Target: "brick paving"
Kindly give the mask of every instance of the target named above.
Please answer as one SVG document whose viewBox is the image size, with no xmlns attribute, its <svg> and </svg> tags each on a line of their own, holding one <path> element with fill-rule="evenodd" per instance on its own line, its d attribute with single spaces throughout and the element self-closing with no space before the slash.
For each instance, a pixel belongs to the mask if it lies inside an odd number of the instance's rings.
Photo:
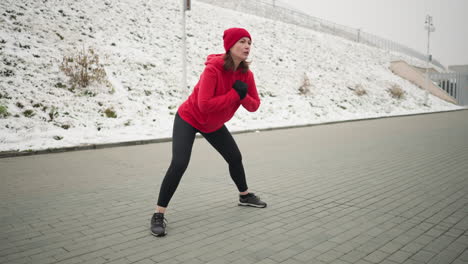
<svg viewBox="0 0 468 264">
<path fill-rule="evenodd" d="M 196 140 L 190 165 L 167 211 L 169 235 L 162 239 L 149 234 L 149 222 L 162 178 L 170 161 L 170 143 L 165 143 L 0 159 L 1 186 L 0 191 L 0 263 L 121 264 L 237 263 L 284 264 L 306 263 L 367 264 L 468 263 L 468 110 L 453 112 L 342 123 L 235 135 L 242 154 L 250 188 L 270 205 L 264 209 L 238 207 L 236 189 L 229 176 L 227 166 L 219 154 L 203 139 Z"/>
</svg>

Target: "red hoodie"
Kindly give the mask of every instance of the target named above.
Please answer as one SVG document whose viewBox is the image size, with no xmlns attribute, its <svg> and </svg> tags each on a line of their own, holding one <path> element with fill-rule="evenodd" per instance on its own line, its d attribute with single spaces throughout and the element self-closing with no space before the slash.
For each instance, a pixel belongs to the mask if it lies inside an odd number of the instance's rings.
<svg viewBox="0 0 468 264">
<path fill-rule="evenodd" d="M 207 57 L 206 66 L 201 76 L 192 93 L 186 101 L 179 107 L 178 112 L 181 118 L 198 130 L 205 133 L 211 133 L 221 128 L 225 123 L 231 119 L 241 104 L 249 112 L 255 112 L 258 108 L 260 104 L 260 99 L 257 92 L 253 74 L 250 70 L 244 74 L 240 69 L 236 71 L 228 71 L 223 68 L 224 62 L 223 58 L 224 54 L 214 54 Z M 241 100 L 237 92 L 232 87 L 236 79 L 245 82 L 248 86 L 248 92 L 244 99 Z"/>
</svg>

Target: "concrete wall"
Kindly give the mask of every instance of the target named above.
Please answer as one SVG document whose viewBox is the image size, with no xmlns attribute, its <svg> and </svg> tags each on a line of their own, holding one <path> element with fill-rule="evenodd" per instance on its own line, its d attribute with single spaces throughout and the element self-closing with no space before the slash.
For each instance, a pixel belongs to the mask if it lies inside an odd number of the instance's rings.
<svg viewBox="0 0 468 264">
<path fill-rule="evenodd" d="M 439 87 L 433 84 L 431 80 L 428 84 L 426 81 L 425 75 L 418 70 L 414 67 L 408 64 L 404 61 L 395 61 L 391 63 L 390 70 L 391 68 L 392 72 L 401 77 L 413 83 L 421 88 L 426 90 L 433 95 L 438 97 L 450 103 L 457 104 L 456 99 L 452 97 Z"/>
</svg>

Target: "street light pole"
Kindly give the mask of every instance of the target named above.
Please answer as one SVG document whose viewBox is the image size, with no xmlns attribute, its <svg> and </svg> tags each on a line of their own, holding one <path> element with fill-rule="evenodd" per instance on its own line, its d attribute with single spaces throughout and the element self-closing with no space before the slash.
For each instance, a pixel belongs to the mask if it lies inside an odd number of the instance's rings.
<svg viewBox="0 0 468 264">
<path fill-rule="evenodd" d="M 187 50 L 186 43 L 186 11 L 191 10 L 191 1 L 189 0 L 182 0 L 182 53 L 182 97 L 184 97 L 187 91 L 187 59 L 186 48 Z M 184 98 L 181 99 L 184 100 Z"/>
<path fill-rule="evenodd" d="M 428 106 L 428 102 L 429 76 L 429 64 L 432 59 L 432 57 L 430 54 L 430 32 L 434 32 L 435 28 L 432 21 L 432 16 L 428 15 L 426 15 L 425 28 L 427 31 L 427 53 L 426 72 L 426 90 L 425 94 L 424 105 Z"/>
</svg>

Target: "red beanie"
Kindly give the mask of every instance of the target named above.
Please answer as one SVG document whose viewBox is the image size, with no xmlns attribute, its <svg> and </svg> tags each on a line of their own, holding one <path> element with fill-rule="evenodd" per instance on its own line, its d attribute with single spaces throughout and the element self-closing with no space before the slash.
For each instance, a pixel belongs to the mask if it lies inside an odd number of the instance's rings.
<svg viewBox="0 0 468 264">
<path fill-rule="evenodd" d="M 244 37 L 249 37 L 247 38 L 252 39 L 248 31 L 242 28 L 230 28 L 224 31 L 223 39 L 224 41 L 224 46 L 226 53 L 227 53 L 234 44 L 239 40 Z"/>
</svg>

